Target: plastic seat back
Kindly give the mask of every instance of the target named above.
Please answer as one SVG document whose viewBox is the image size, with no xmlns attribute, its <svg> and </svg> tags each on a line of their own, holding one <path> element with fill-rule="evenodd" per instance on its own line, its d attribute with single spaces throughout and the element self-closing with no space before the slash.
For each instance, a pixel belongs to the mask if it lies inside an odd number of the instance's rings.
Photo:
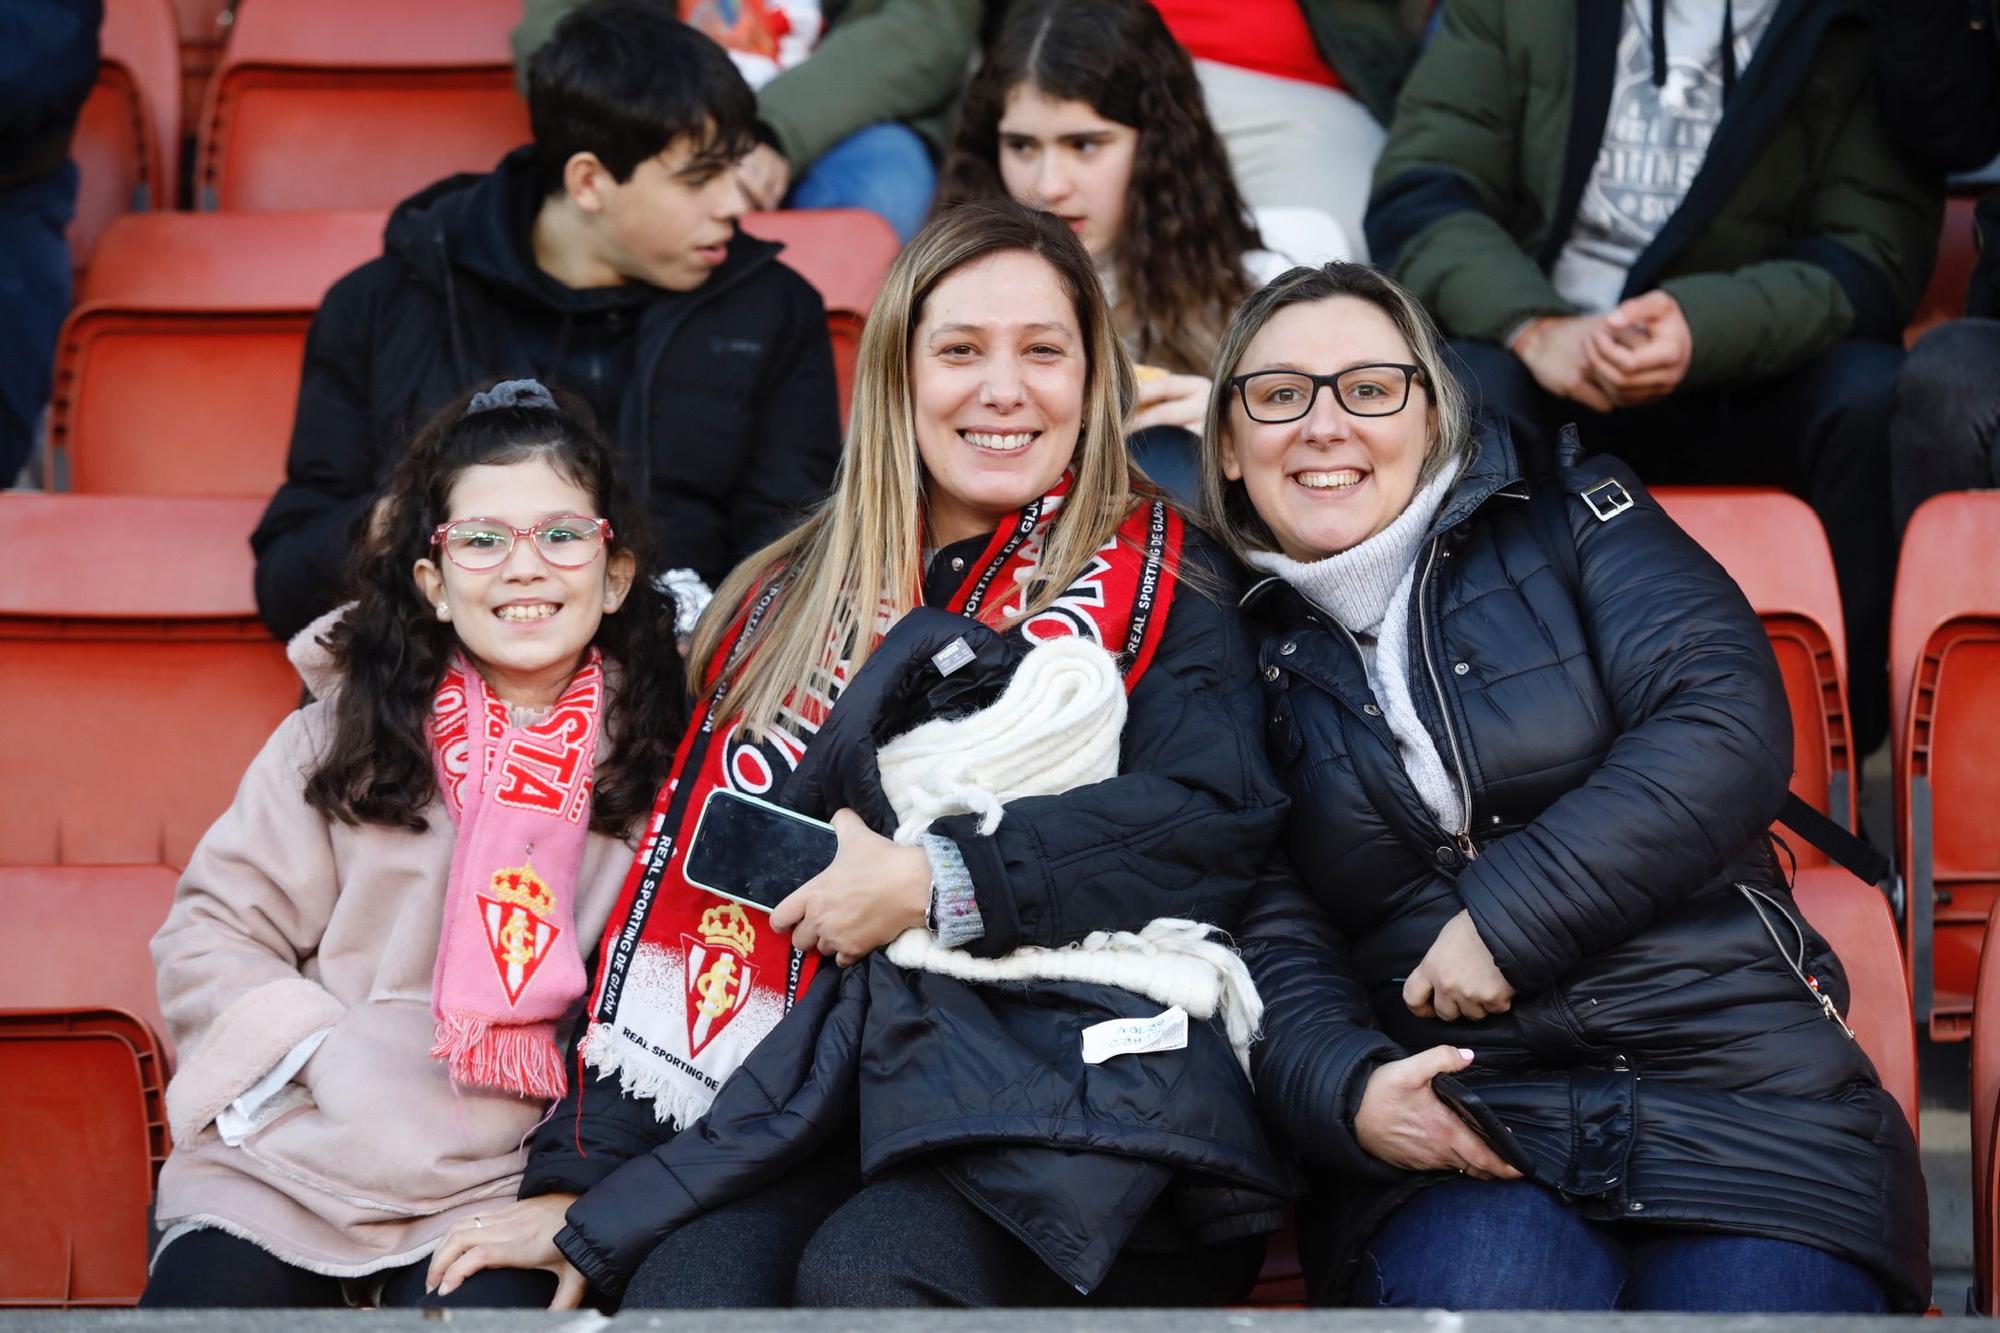
<svg viewBox="0 0 2000 1333">
<path fill-rule="evenodd" d="M 515 90 L 507 34 L 519 17 L 519 0 L 346 0 L 336 7 L 317 0 L 245 0 L 237 15 L 226 54 L 212 84 L 202 120 L 198 181 L 204 209 L 254 211 L 386 207 L 455 172 L 487 170 L 506 152 L 530 139 L 525 105 Z"/>
<path fill-rule="evenodd" d="M 1885 1089 L 1900 1103 L 1914 1134 L 1918 1126 L 1919 1092 L 1915 1027 L 1895 919 L 1882 892 L 1836 865 L 1801 869 L 1794 885 L 1794 899 L 1810 924 L 1827 940 L 1843 965 L 1851 994 L 1846 1020 L 1876 1068 Z"/>
<path fill-rule="evenodd" d="M 1996 1154 L 1996 1136 L 2000 1136 L 2000 956 L 1991 937 L 1996 925 L 1989 920 L 1988 936 L 1979 959 L 1971 1021 L 1971 1100 L 1974 1213 L 1974 1308 L 1989 1315 L 2000 1309 L 2000 1228 L 2000 1189 L 1996 1189 L 1996 1177 L 2000 1177 L 2000 1154 Z"/>
<path fill-rule="evenodd" d="M 1976 196 L 1955 195 L 1947 197 L 1940 233 L 1936 261 L 1924 294 L 1904 333 L 1905 346 L 1911 346 L 1925 333 L 1939 324 L 1962 315 L 1972 270 L 1978 256 L 1973 224 Z"/>
<path fill-rule="evenodd" d="M 66 863 L 183 865 L 195 842 L 226 806 L 249 762 L 300 696 L 300 684 L 281 650 L 254 618 L 247 534 L 261 512 L 262 501 L 16 494 L 0 495 L 0 531 L 7 531 L 9 559 L 0 562 L 0 698 L 0 752 L 33 757 L 32 781 L 14 781 L 0 807 L 0 864 L 57 865 Z"/>
<path fill-rule="evenodd" d="M 172 208 L 177 198 L 181 96 L 176 17 L 169 0 L 106 0 L 100 36 L 100 75 L 81 112 L 72 141 L 72 156 L 79 166 L 78 202 L 68 235 L 74 264 L 82 269 L 109 221 L 128 211 Z"/>
<path fill-rule="evenodd" d="M 1794 762 L 1791 790 L 1850 830 L 1855 827 L 1855 798 L 1846 695 L 1844 620 L 1829 549 L 1817 516 L 1802 500 L 1783 492 L 1767 489 L 1662 487 L 1652 492 L 1673 519 L 1725 567 L 1763 620 L 1782 674 L 1792 715 Z M 1828 864 L 1825 854 L 1796 836 L 1785 837 L 1802 867 Z"/>
<path fill-rule="evenodd" d="M 168 1151 L 160 1054 L 143 1022 L 123 1011 L 0 1010 L 0 1175 L 0 1236 L 0 1306 L 119 1306 L 135 1304 L 145 1284 L 148 1250 L 148 1211 L 159 1166 Z"/>
<path fill-rule="evenodd" d="M 836 368 L 842 421 L 846 420 L 850 408 L 853 376 L 863 326 L 889 267 L 902 248 L 892 228 L 878 214 L 858 209 L 800 210 L 748 214 L 741 220 L 744 232 L 785 245 L 781 261 L 812 283 L 826 306 Z"/>
<path fill-rule="evenodd" d="M 2000 562 L 1993 558 L 1995 534 L 2000 534 L 2000 492 L 1964 492 L 1936 496 L 1920 507 L 1907 528 L 1898 574 L 1891 624 L 1891 694 L 1898 811 L 1908 914 L 1906 935 L 1917 1015 L 1936 1040 L 1962 1039 L 1969 1033 L 1983 937 L 2000 885 L 2000 769 L 1993 760 L 2000 751 Z"/>
<path fill-rule="evenodd" d="M 328 286 L 381 251 L 382 213 L 376 212 L 291 215 L 134 215 L 118 219 L 106 232 L 60 339 L 51 420 L 51 485 L 63 459 L 71 491 L 103 493 L 268 497 L 281 480 L 297 395 L 306 329 Z"/>
<path fill-rule="evenodd" d="M 171 1049 L 159 1007 L 149 941 L 168 914 L 178 877 L 170 867 L 142 865 L 80 866 L 0 866 L 0 916 L 8 925 L 0 934 L 0 1008 L 121 1009 L 144 1021 L 171 1064 Z"/>
</svg>

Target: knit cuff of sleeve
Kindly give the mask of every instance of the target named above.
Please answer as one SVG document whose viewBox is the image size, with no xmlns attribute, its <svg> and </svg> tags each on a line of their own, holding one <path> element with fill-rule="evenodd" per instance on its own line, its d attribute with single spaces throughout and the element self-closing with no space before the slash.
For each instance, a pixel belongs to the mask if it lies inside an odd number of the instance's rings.
<svg viewBox="0 0 2000 1333">
<path fill-rule="evenodd" d="M 921 841 L 932 868 L 932 887 L 929 926 L 938 944 L 944 947 L 958 947 L 981 938 L 985 932 L 970 872 L 956 843 L 944 836 L 926 833 Z"/>
</svg>

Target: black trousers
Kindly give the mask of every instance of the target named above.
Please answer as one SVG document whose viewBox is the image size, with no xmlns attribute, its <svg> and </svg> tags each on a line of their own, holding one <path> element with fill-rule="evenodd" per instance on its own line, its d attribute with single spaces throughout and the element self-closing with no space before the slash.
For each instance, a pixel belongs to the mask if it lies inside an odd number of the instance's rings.
<svg viewBox="0 0 2000 1333">
<path fill-rule="evenodd" d="M 1959 319 L 1932 330 L 1911 349 L 1898 381 L 1896 411 L 1891 430 L 1895 523 L 1900 533 L 1920 503 L 1941 492 L 2000 486 L 2000 319 Z"/>
<path fill-rule="evenodd" d="M 1515 355 L 1492 342 L 1458 341 L 1450 344 L 1478 404 L 1507 420 L 1529 471 L 1552 457 L 1554 432 L 1563 422 L 1576 422 L 1587 452 L 1612 454 L 1626 462 L 1649 484 L 1772 485 L 1799 495 L 1813 507 L 1826 530 L 1846 617 L 1851 723 L 1857 754 L 1868 754 L 1886 737 L 1888 626 L 1897 550 L 1890 500 L 1889 428 L 1904 350 L 1886 342 L 1849 338 L 1800 368 L 1770 379 L 1679 392 L 1653 404 L 1601 414 L 1545 392 Z"/>
<path fill-rule="evenodd" d="M 863 1186 L 851 1151 L 832 1150 L 755 1195 L 703 1215 L 669 1236 L 642 1262 L 628 1286 L 621 1309 L 738 1307 L 887 1308 L 938 1307 L 1215 1306 L 1240 1299 L 1254 1283 L 1265 1249 L 1261 1236 L 1195 1251 L 1143 1252 L 1129 1249 L 1118 1258 L 1104 1282 L 1086 1298 L 1058 1276 L 1027 1246 L 965 1199 L 935 1168 L 919 1165 Z"/>
<path fill-rule="evenodd" d="M 546 1308 L 556 1292 L 556 1276 L 541 1270 L 490 1269 L 477 1273 L 445 1298 L 424 1292 L 429 1259 L 358 1278 L 335 1278 L 290 1265 L 253 1243 L 216 1229 L 204 1229 L 175 1238 L 156 1258 L 140 1303 L 141 1308 L 331 1308 L 370 1304 L 386 1308 Z"/>
</svg>

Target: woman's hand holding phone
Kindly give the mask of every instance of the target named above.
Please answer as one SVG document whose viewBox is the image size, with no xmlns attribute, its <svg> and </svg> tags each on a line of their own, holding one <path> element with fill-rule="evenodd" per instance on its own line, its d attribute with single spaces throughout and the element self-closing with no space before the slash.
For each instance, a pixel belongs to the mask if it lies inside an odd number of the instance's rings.
<svg viewBox="0 0 2000 1333">
<path fill-rule="evenodd" d="M 1443 1044 L 1404 1059 L 1383 1064 L 1370 1075 L 1354 1118 L 1354 1137 L 1365 1152 L 1393 1166 L 1412 1171 L 1456 1171 L 1483 1180 L 1517 1180 L 1522 1174 L 1503 1160 L 1432 1088 L 1432 1077 L 1466 1068 L 1473 1060 L 1472 1051 Z"/>
<path fill-rule="evenodd" d="M 852 810 L 842 809 L 830 820 L 839 841 L 833 864 L 782 900 L 771 912 L 772 927 L 791 932 L 794 948 L 834 955 L 838 965 L 847 966 L 911 928 L 924 925 L 929 909 L 932 873 L 929 859 L 921 847 L 905 847 L 877 834 Z"/>
</svg>

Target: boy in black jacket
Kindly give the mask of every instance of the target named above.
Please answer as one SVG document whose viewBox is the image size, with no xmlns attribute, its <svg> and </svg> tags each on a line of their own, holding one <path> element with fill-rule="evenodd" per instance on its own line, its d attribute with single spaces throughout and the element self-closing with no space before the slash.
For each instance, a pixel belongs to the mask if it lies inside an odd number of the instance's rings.
<svg viewBox="0 0 2000 1333">
<path fill-rule="evenodd" d="M 253 536 L 259 611 L 274 633 L 288 637 L 337 602 L 341 571 L 404 444 L 426 416 L 471 385 L 493 377 L 535 376 L 582 396 L 621 449 L 626 479 L 644 498 L 670 579 L 688 609 L 690 578 L 712 586 L 743 556 L 781 533 L 827 490 L 840 448 L 835 376 L 823 305 L 811 285 L 776 261 L 778 247 L 740 234 L 735 221 L 747 208 L 733 166 L 754 143 L 755 99 L 724 52 L 651 0 L 596 0 L 568 17 L 534 59 L 527 84 L 534 143 L 511 152 L 490 175 L 455 175 L 398 206 L 385 231 L 385 252 L 331 288 L 309 334 L 286 477 Z"/>
</svg>

